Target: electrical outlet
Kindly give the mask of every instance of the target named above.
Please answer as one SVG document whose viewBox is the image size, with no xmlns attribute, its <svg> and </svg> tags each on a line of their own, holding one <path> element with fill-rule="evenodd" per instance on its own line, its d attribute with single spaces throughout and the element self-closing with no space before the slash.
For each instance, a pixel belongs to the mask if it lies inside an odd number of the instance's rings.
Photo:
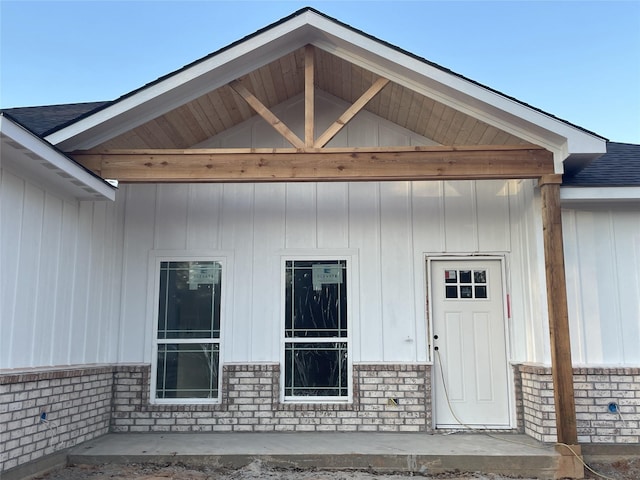
<svg viewBox="0 0 640 480">
<path fill-rule="evenodd" d="M 47 414 L 44 410 L 40 415 L 40 421 L 41 423 L 47 421 Z"/>
</svg>

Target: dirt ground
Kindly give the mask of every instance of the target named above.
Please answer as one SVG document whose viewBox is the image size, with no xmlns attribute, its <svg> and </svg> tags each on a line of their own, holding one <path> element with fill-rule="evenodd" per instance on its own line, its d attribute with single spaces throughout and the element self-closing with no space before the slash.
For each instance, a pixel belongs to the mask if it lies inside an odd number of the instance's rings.
<svg viewBox="0 0 640 480">
<path fill-rule="evenodd" d="M 245 467 L 235 470 L 214 469 L 205 467 L 191 467 L 183 465 L 168 465 L 164 466 L 139 464 L 119 465 L 115 464 L 70 466 L 35 478 L 39 480 L 215 480 L 366 480 L 405 480 L 412 476 L 416 477 L 449 480 L 504 480 L 508 477 L 496 475 L 475 473 L 471 474 L 444 474 L 440 475 L 402 474 L 381 474 L 359 471 L 284 470 L 268 468 L 259 462 L 255 462 Z M 587 471 L 586 478 L 594 479 L 599 478 L 622 480 L 640 480 L 640 458 L 611 464 L 593 464 L 593 469 L 604 476 L 597 476 Z M 534 479 L 519 479 L 523 480 L 536 480 Z"/>
</svg>

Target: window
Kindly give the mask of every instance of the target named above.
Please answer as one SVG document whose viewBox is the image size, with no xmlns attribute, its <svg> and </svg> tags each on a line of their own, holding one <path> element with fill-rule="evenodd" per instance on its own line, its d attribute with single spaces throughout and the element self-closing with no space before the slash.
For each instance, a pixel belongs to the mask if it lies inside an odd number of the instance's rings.
<svg viewBox="0 0 640 480">
<path fill-rule="evenodd" d="M 160 261 L 159 285 L 155 365 L 155 399 L 160 401 L 191 400 L 197 401 L 214 400 L 219 398 L 221 290 L 222 264 L 216 261 Z"/>
<path fill-rule="evenodd" d="M 346 400 L 349 394 L 347 292 L 347 260 L 287 260 L 285 264 L 285 298 L 284 355 L 284 391 L 285 399 L 293 400 L 297 399 L 308 400 L 311 396 L 315 400 Z"/>
<path fill-rule="evenodd" d="M 487 299 L 487 271 L 483 269 L 481 270 L 445 270 L 445 293 L 447 299 Z"/>
</svg>

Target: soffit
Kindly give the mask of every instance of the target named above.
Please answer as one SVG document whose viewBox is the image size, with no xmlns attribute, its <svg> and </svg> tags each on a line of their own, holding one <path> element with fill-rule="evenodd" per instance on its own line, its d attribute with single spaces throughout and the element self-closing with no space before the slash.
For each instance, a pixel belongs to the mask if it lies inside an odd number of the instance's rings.
<svg viewBox="0 0 640 480">
<path fill-rule="evenodd" d="M 215 89 L 107 141 L 95 147 L 95 150 L 133 148 L 188 148 L 199 143 L 249 119 L 256 114 L 238 94 L 227 84 Z M 365 109 L 372 113 L 443 145 L 516 145 L 528 143 L 520 138 L 397 83 L 391 82 L 368 103 Z M 271 108 L 304 92 L 304 47 L 295 50 L 241 77 L 241 81 L 266 107 Z M 316 47 L 314 87 L 352 104 L 380 77 L 371 71 Z"/>
</svg>

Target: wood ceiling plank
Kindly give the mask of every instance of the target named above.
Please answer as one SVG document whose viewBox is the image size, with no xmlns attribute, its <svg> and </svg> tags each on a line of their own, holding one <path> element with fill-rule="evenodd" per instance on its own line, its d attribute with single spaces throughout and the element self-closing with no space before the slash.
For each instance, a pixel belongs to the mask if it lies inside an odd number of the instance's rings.
<svg viewBox="0 0 640 480">
<path fill-rule="evenodd" d="M 553 153 L 537 147 L 491 146 L 487 147 L 461 147 L 455 148 L 433 147 L 385 148 L 377 149 L 356 148 L 298 149 L 220 149 L 114 151 L 98 153 L 76 153 L 71 155 L 81 164 L 98 168 L 103 176 L 125 182 L 263 182 L 286 181 L 359 181 L 504 179 L 533 178 L 554 173 Z"/>
<path fill-rule="evenodd" d="M 388 119 L 394 123 L 398 123 L 398 118 L 400 107 L 398 99 L 399 99 L 401 94 L 402 88 L 399 84 L 393 83 L 391 87 L 391 101 L 390 106 L 389 115 Z"/>
<path fill-rule="evenodd" d="M 489 126 L 489 125 L 481 121 L 477 121 L 470 133 L 466 143 L 468 145 L 476 145 L 480 144 L 480 141 Z"/>
<path fill-rule="evenodd" d="M 443 115 L 444 115 L 445 107 L 442 103 L 435 101 L 429 117 L 428 123 L 424 135 L 433 140 L 437 142 L 436 136 L 436 132 L 441 120 Z"/>
<path fill-rule="evenodd" d="M 391 94 L 393 90 L 393 86 L 381 90 L 383 91 L 379 93 L 380 99 L 379 110 L 375 113 L 384 118 L 388 118 L 391 106 Z"/>
<path fill-rule="evenodd" d="M 316 49 L 315 54 L 315 84 L 318 89 L 328 92 L 330 91 L 327 87 L 326 83 L 327 73 L 328 67 L 326 63 L 327 54 L 321 49 Z"/>
<path fill-rule="evenodd" d="M 266 97 L 267 101 L 265 103 L 268 107 L 272 107 L 278 104 L 279 100 L 274 80 L 271 74 L 271 72 L 267 65 L 259 69 L 258 72 L 263 86 L 266 93 Z"/>
<path fill-rule="evenodd" d="M 351 68 L 351 83 L 350 96 L 348 101 L 352 103 L 366 90 L 367 86 L 365 86 L 363 76 L 363 70 L 355 65 L 350 64 Z"/>
<path fill-rule="evenodd" d="M 174 126 L 167 121 L 164 117 L 160 116 L 148 123 L 148 127 L 153 133 L 155 141 L 152 145 L 158 145 L 162 148 L 170 148 L 174 145 L 180 145 L 182 138 L 180 134 L 175 130 Z"/>
<path fill-rule="evenodd" d="M 184 143 L 180 148 L 187 147 L 197 144 L 209 138 L 203 129 L 202 124 L 196 117 L 188 107 L 186 104 L 173 110 L 170 117 L 168 119 L 180 133 L 183 139 Z"/>
<path fill-rule="evenodd" d="M 501 145 L 505 145 L 511 139 L 511 135 L 499 129 L 497 134 L 492 141 L 493 141 L 493 144 Z"/>
<path fill-rule="evenodd" d="M 212 110 L 219 118 L 223 125 L 223 130 L 230 128 L 234 125 L 233 121 L 229 113 L 226 108 L 221 95 L 221 92 L 225 91 L 229 88 L 225 86 L 209 93 L 207 97 L 211 102 L 212 106 Z"/>
<path fill-rule="evenodd" d="M 423 103 L 419 112 L 418 113 L 419 117 L 416 123 L 415 128 L 416 133 L 429 138 L 427 134 L 428 133 L 427 129 L 428 123 L 435 105 L 435 101 L 431 98 L 423 96 Z"/>
<path fill-rule="evenodd" d="M 223 122 L 214 105 L 212 98 L 212 94 L 209 93 L 197 99 L 197 102 L 201 107 L 205 113 L 209 122 L 214 128 L 215 134 L 219 134 L 220 132 L 224 131 L 225 127 Z"/>
<path fill-rule="evenodd" d="M 453 145 L 457 134 L 462 127 L 467 116 L 463 113 L 454 109 L 452 119 L 443 135 L 443 141 L 439 143 L 446 145 Z"/>
<path fill-rule="evenodd" d="M 214 136 L 217 132 L 213 124 L 211 123 L 210 118 L 205 111 L 201 102 L 199 98 L 193 101 L 188 103 L 187 106 L 200 124 L 207 138 Z"/>
<path fill-rule="evenodd" d="M 468 139 L 473 128 L 478 121 L 475 118 L 465 114 L 464 120 L 457 133 L 456 133 L 452 142 L 452 145 L 463 145 L 468 144 Z"/>
<path fill-rule="evenodd" d="M 400 90 L 400 95 L 398 103 L 398 112 L 397 121 L 398 125 L 406 128 L 408 124 L 409 113 L 411 106 L 412 92 L 408 89 L 402 86 Z"/>
<path fill-rule="evenodd" d="M 304 142 L 288 128 L 284 122 L 283 122 L 244 86 L 238 81 L 232 81 L 229 85 L 230 88 L 241 96 L 256 112 L 259 115 L 286 139 L 289 143 L 295 147 L 300 148 L 304 147 Z"/>
<path fill-rule="evenodd" d="M 293 97 L 299 93 L 296 80 L 298 79 L 297 67 L 296 65 L 295 58 L 296 52 L 292 52 L 279 59 L 281 72 L 282 72 L 282 83 L 285 89 L 286 99 Z"/>
<path fill-rule="evenodd" d="M 495 144 L 494 141 L 499 132 L 497 128 L 490 125 L 489 125 L 487 129 L 482 136 L 479 143 L 481 145 L 491 145 Z"/>
<path fill-rule="evenodd" d="M 281 66 L 279 60 L 277 60 L 272 62 L 267 66 L 269 71 L 269 75 L 273 84 L 275 89 L 276 99 L 276 105 L 284 101 L 288 98 L 287 91 L 285 83 L 286 83 Z"/>
<path fill-rule="evenodd" d="M 336 72 L 342 72 L 341 79 L 341 85 L 337 83 L 334 87 L 334 91 L 338 92 L 342 92 L 339 97 L 348 102 L 352 102 L 352 64 L 333 56 L 334 60 L 334 67 Z M 339 78 L 337 76 L 334 81 L 338 82 Z"/>
<path fill-rule="evenodd" d="M 446 144 L 445 137 L 447 131 L 448 131 L 452 121 L 455 114 L 455 110 L 447 106 L 444 106 L 438 125 L 434 133 L 433 139 L 441 144 Z"/>
<path fill-rule="evenodd" d="M 410 103 L 408 115 L 406 122 L 406 128 L 412 131 L 416 131 L 419 120 L 419 115 L 423 108 L 425 100 L 425 97 L 414 92 L 411 92 L 410 99 Z"/>
</svg>

